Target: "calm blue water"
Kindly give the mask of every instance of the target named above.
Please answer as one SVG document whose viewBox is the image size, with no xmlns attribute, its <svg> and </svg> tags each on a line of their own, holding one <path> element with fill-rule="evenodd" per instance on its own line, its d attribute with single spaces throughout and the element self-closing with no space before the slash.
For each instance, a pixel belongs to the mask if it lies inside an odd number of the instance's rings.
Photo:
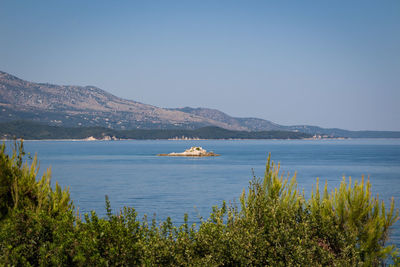
<svg viewBox="0 0 400 267">
<path fill-rule="evenodd" d="M 151 219 L 155 213 L 157 219 L 163 220 L 169 215 L 177 225 L 183 222 L 183 214 L 188 213 L 190 222 L 199 222 L 199 216 L 207 218 L 212 206 L 221 204 L 222 200 L 233 201 L 237 199 L 252 177 L 252 169 L 257 176 L 262 176 L 268 153 L 271 152 L 273 161 L 281 163 L 281 170 L 293 174 L 296 170 L 299 187 L 304 189 L 307 196 L 318 176 L 323 186 L 326 179 L 330 188 L 338 186 L 344 174 L 360 180 L 362 174 L 370 177 L 374 193 L 379 193 L 381 199 L 388 203 L 392 195 L 400 208 L 400 140 L 325 140 L 315 141 L 295 140 L 208 141 L 113 141 L 109 142 L 99 141 L 90 142 L 76 141 L 25 141 L 26 152 L 37 152 L 41 165 L 41 173 L 50 166 L 52 167 L 53 181 L 70 188 L 70 192 L 75 205 L 82 212 L 94 210 L 101 215 L 105 215 L 104 198 L 107 193 L 115 212 L 124 206 L 132 206 L 138 211 L 140 218 L 146 213 Z M 201 158 L 157 157 L 158 153 L 180 152 L 194 145 L 219 153 L 221 157 Z M 400 223 L 396 223 L 393 240 L 400 248 Z"/>
</svg>

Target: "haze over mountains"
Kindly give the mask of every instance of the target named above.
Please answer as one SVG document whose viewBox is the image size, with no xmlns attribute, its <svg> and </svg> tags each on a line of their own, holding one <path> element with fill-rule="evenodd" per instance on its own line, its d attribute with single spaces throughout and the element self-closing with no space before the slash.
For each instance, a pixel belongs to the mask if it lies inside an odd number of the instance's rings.
<svg viewBox="0 0 400 267">
<path fill-rule="evenodd" d="M 167 109 L 120 98 L 94 86 L 64 86 L 45 83 L 35 83 L 26 81 L 4 72 L 0 71 L 0 122 L 20 120 L 29 120 L 51 125 L 71 127 L 79 127 L 98 126 L 116 129 L 195 129 L 207 126 L 214 126 L 237 131 L 297 131 L 312 134 L 318 134 L 336 137 L 400 137 L 400 132 L 354 131 L 348 131 L 340 129 L 326 129 L 318 127 L 305 125 L 295 126 L 283 126 L 260 118 L 238 118 L 232 117 L 218 110 L 203 108 L 193 108 L 187 107 L 183 108 Z"/>
<path fill-rule="evenodd" d="M 146 128 L 150 129 L 173 128 L 184 128 L 191 129 L 211 125 L 234 130 L 230 125 L 205 118 L 177 111 L 168 110 L 117 97 L 93 86 L 62 86 L 43 83 L 34 83 L 22 80 L 4 72 L 0 72 L 0 103 L 2 110 L 0 118 L 1 121 L 6 121 L 22 119 L 46 123 L 53 125 L 72 126 L 100 126 L 118 129 L 123 129 Z"/>
<path fill-rule="evenodd" d="M 134 129 L 138 128 L 155 129 L 172 129 L 176 128 L 187 129 L 193 129 L 206 126 L 215 126 L 231 130 L 257 131 L 272 130 L 283 130 L 281 126 L 265 120 L 252 118 L 234 118 L 220 111 L 202 108 L 196 109 L 189 108 L 175 109 L 165 109 L 117 97 L 93 86 L 63 86 L 44 83 L 36 83 L 25 81 L 7 73 L 0 71 L 0 105 L 2 109 L 0 120 L 7 121 L 25 119 L 55 125 L 70 126 L 100 126 L 118 129 Z"/>
</svg>

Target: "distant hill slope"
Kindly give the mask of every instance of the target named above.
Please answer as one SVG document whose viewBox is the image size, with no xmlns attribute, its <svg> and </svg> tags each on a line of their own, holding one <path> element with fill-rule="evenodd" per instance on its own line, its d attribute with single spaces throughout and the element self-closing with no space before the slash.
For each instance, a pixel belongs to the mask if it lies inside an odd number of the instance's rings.
<svg viewBox="0 0 400 267">
<path fill-rule="evenodd" d="M 99 126 L 117 129 L 151 128 L 187 128 L 192 129 L 211 125 L 234 130 L 247 130 L 240 127 L 235 127 L 226 123 L 178 111 L 169 110 L 129 100 L 122 99 L 93 86 L 63 86 L 44 83 L 34 83 L 22 80 L 4 72 L 0 72 L 0 121 L 20 120 L 20 119 L 36 121 L 54 125 L 73 126 Z"/>
<path fill-rule="evenodd" d="M 312 135 L 316 135 L 336 137 L 357 138 L 400 138 L 400 131 L 352 131 L 336 128 L 323 128 L 315 126 L 300 125 L 298 126 L 287 126 L 287 130 L 302 132 L 307 133 Z"/>
<path fill-rule="evenodd" d="M 237 128 L 241 128 L 246 129 L 250 131 L 256 131 L 285 130 L 290 130 L 287 127 L 276 124 L 267 120 L 260 119 L 256 118 L 240 118 L 232 117 L 218 110 L 205 108 L 197 108 L 186 107 L 182 108 L 178 108 L 170 109 L 171 110 L 179 111 L 194 115 L 200 116 L 206 118 L 221 122 L 226 123 L 233 126 Z"/>
<path fill-rule="evenodd" d="M 176 108 L 171 110 L 179 111 L 207 118 L 232 125 L 238 128 L 244 128 L 250 131 L 286 131 L 301 132 L 313 135 L 319 135 L 322 137 L 335 137 L 358 138 L 400 138 L 400 132 L 396 131 L 352 131 L 335 128 L 323 128 L 316 126 L 303 125 L 291 126 L 285 126 L 277 124 L 267 120 L 256 118 L 240 118 L 232 117 L 218 110 L 205 108 L 197 108 L 186 107 L 182 108 Z"/>
</svg>

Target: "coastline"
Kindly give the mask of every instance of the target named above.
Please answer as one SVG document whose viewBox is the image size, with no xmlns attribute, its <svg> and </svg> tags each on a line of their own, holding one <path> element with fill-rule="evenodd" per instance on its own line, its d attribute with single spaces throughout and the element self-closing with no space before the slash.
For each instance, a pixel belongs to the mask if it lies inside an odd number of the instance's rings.
<svg viewBox="0 0 400 267">
<path fill-rule="evenodd" d="M 21 138 L 13 139 L 1 139 L 1 141 L 12 141 L 17 140 L 17 141 L 21 140 L 26 141 L 59 141 L 94 142 L 106 142 L 129 141 L 149 141 L 153 140 L 162 141 L 206 141 L 210 140 L 221 141 L 239 141 L 244 140 L 242 141 L 253 140 L 298 140 L 311 141 L 334 140 L 347 140 L 358 139 L 365 140 L 369 139 L 373 140 L 378 139 L 390 139 L 397 140 L 400 138 L 349 138 L 342 137 L 338 138 L 323 138 L 319 139 L 311 138 L 212 138 L 180 139 L 153 138 L 149 139 L 129 139 L 131 138 L 123 139 L 110 140 L 102 139 L 92 139 L 88 140 L 87 138 L 81 139 L 25 139 Z"/>
</svg>

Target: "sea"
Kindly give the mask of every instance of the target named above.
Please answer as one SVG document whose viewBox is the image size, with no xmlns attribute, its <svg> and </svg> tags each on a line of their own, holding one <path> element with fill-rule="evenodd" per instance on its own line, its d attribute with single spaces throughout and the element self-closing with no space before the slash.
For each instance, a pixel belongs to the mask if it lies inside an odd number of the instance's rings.
<svg viewBox="0 0 400 267">
<path fill-rule="evenodd" d="M 106 216 L 105 195 L 109 197 L 114 214 L 125 206 L 134 207 L 140 219 L 146 214 L 149 219 L 154 218 L 160 222 L 170 216 L 175 225 L 182 225 L 185 212 L 189 215 L 189 222 L 198 224 L 202 220 L 206 220 L 215 205 L 221 205 L 223 200 L 236 206 L 241 192 L 247 189 L 252 176 L 263 177 L 268 154 L 275 163 L 280 163 L 280 170 L 291 177 L 296 174 L 299 189 L 304 190 L 305 196 L 309 197 L 318 177 L 321 191 L 326 181 L 330 190 L 339 186 L 343 177 L 361 180 L 362 175 L 371 182 L 374 195 L 378 195 L 388 206 L 393 196 L 397 207 L 400 208 L 400 139 L 346 139 L 344 140 L 156 140 L 138 141 L 134 140 L 118 141 L 24 141 L 25 151 L 38 156 L 41 174 L 49 167 L 52 172 L 52 184 L 57 183 L 69 189 L 74 204 L 81 214 L 94 211 L 100 216 Z M 159 153 L 181 152 L 192 146 L 200 146 L 207 150 L 221 155 L 217 157 L 159 157 Z M 390 242 L 400 247 L 400 221 L 393 226 Z"/>
</svg>

